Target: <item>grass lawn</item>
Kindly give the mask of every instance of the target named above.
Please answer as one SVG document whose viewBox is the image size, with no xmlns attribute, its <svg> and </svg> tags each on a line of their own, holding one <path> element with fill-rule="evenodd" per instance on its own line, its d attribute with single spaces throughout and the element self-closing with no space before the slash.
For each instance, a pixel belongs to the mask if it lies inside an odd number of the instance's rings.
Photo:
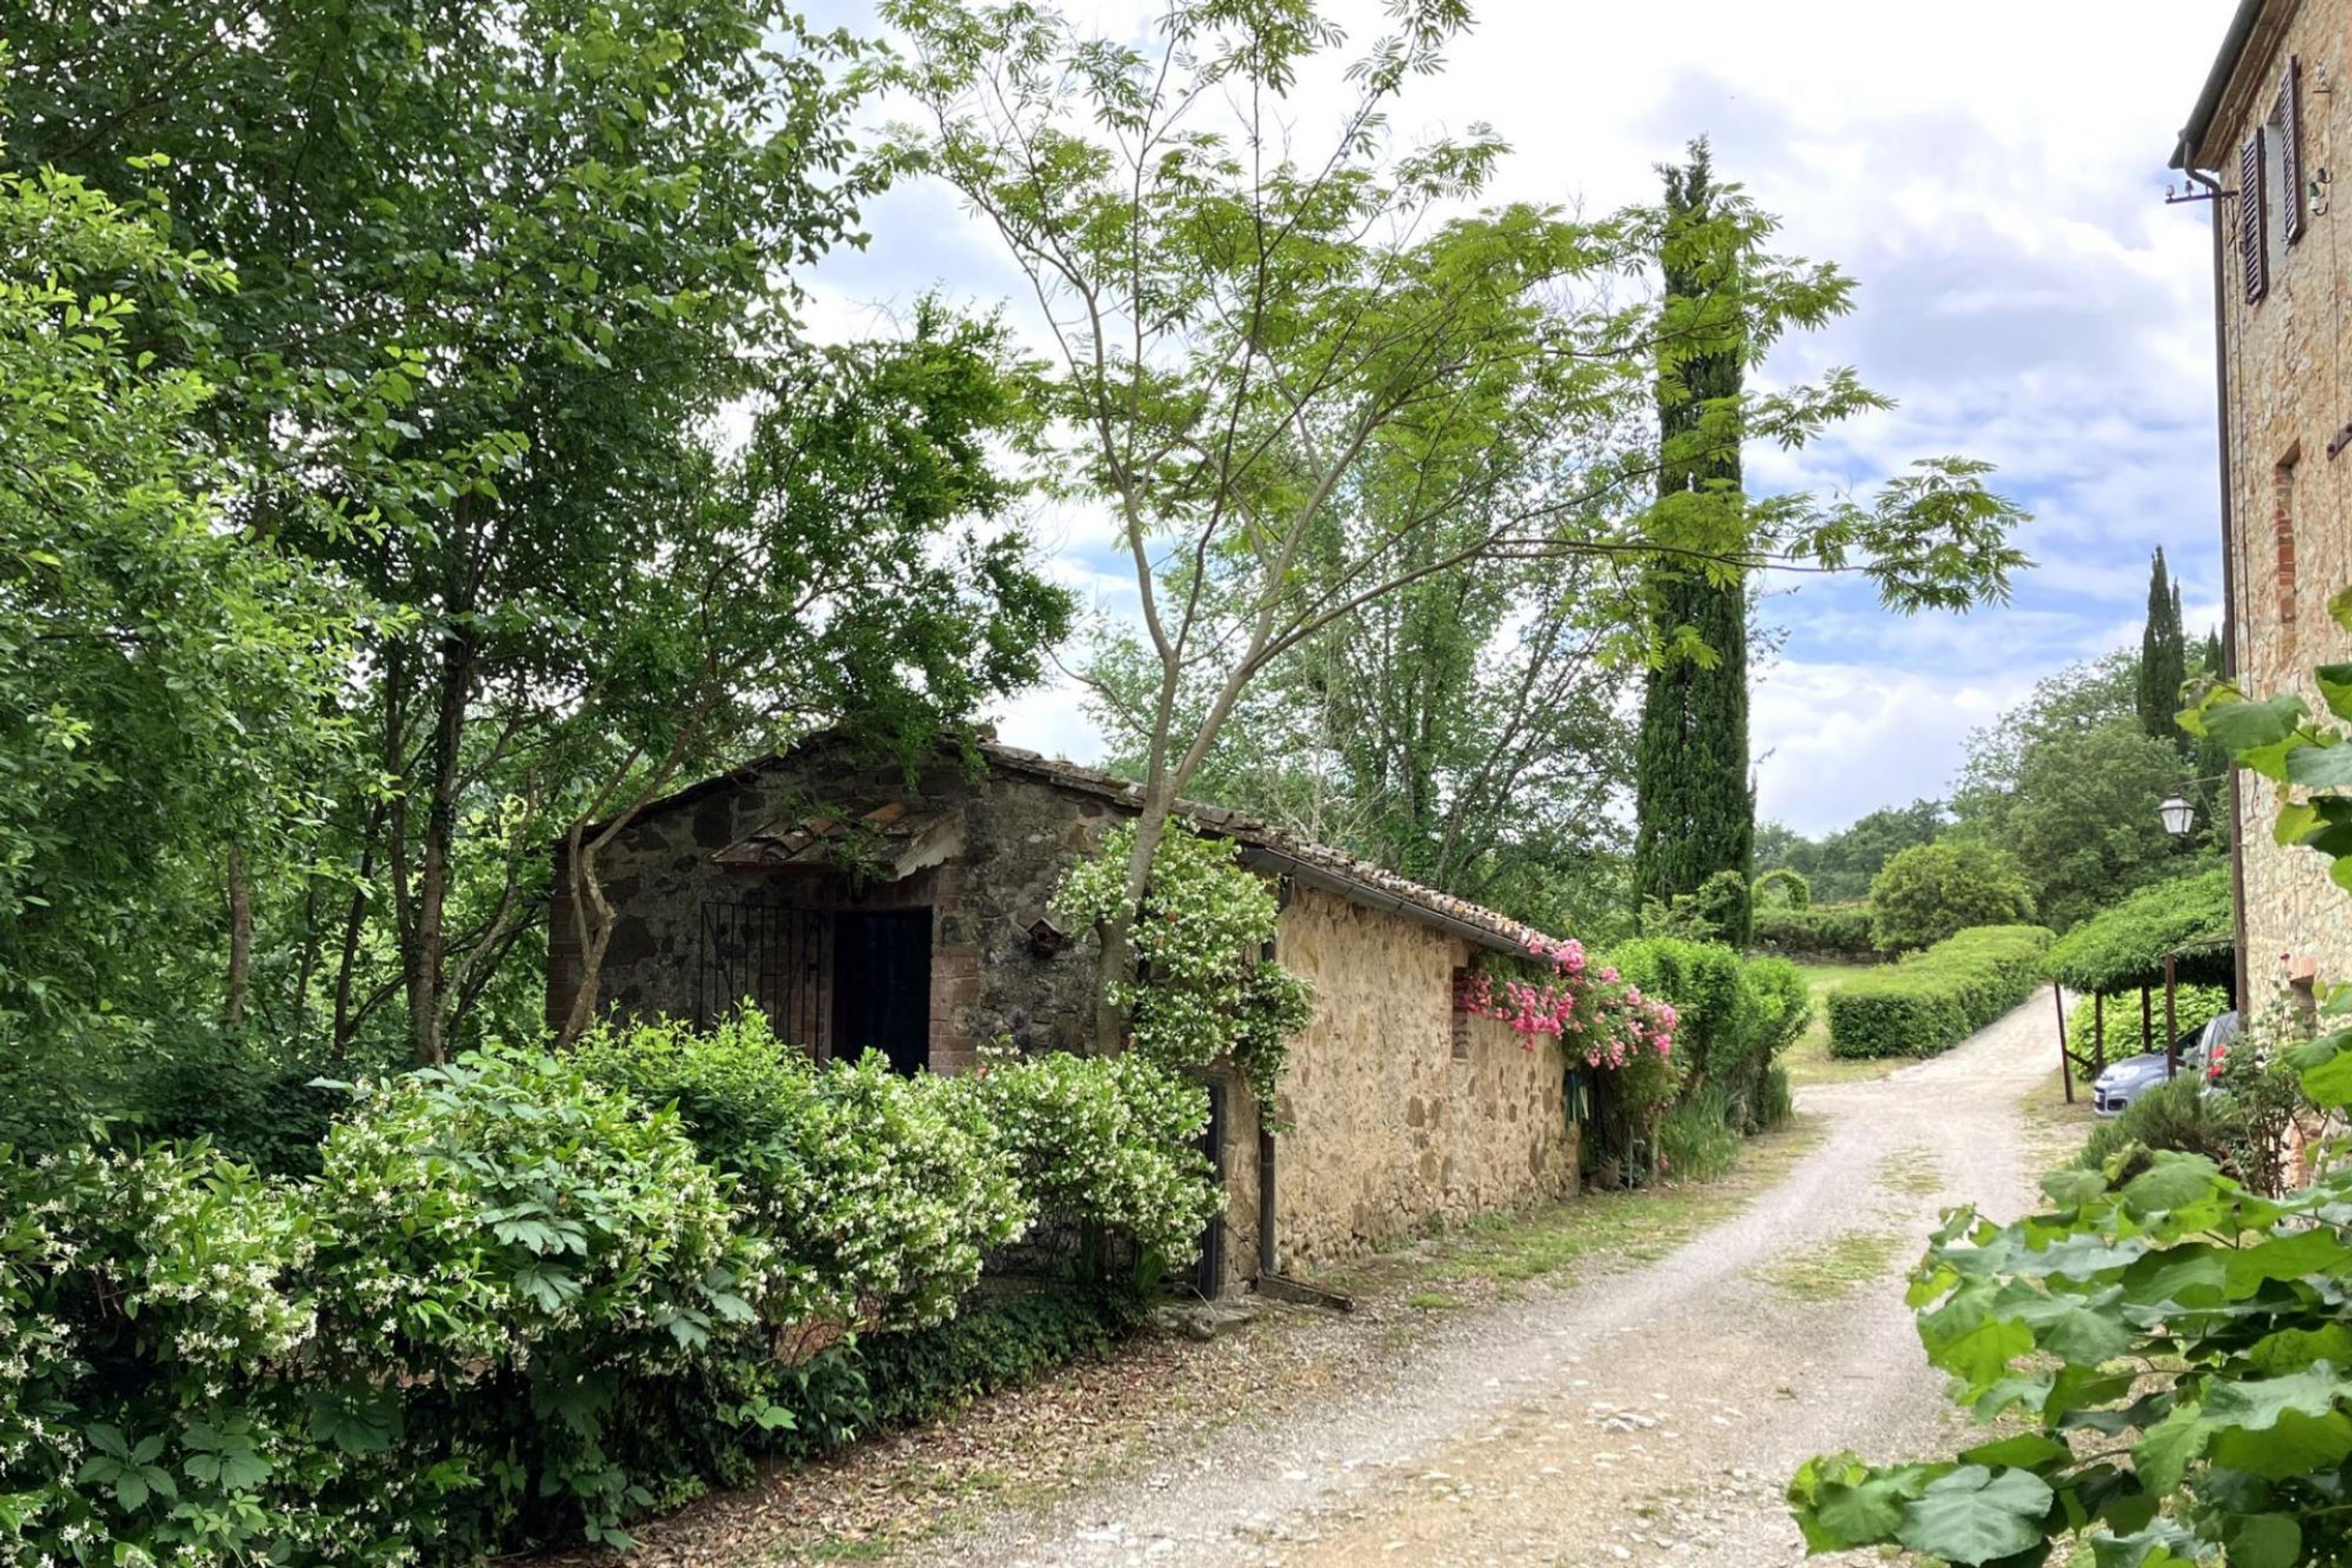
<svg viewBox="0 0 2352 1568">
<path fill-rule="evenodd" d="M 1339 1271 L 1333 1282 L 1360 1294 L 1402 1297 L 1412 1307 L 1433 1311 L 1475 1304 L 1488 1293 L 1538 1280 L 1556 1285 L 1664 1257 L 1706 1227 L 1730 1218 L 1780 1180 L 1819 1143 L 1824 1130 L 1817 1119 L 1801 1117 L 1788 1126 L 1744 1142 L 1737 1167 L 1723 1178 L 1705 1183 L 1670 1183 L 1632 1193 L 1590 1191 L 1525 1211 L 1482 1216 L 1423 1237 L 1407 1247 L 1359 1260 Z"/>
<path fill-rule="evenodd" d="M 1794 1085 L 1878 1080 L 1912 1059 L 1904 1058 L 1847 1060 L 1830 1056 L 1827 995 L 1846 979 L 1872 966 L 1860 964 L 1820 963 L 1798 965 L 1811 988 L 1814 1015 L 1804 1035 L 1784 1053 L 1780 1059 Z"/>
</svg>

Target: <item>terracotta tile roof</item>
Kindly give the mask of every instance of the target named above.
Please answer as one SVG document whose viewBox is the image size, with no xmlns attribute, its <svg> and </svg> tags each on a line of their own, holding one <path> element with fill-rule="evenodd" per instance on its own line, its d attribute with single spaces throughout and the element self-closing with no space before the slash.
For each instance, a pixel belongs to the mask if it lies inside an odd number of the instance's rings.
<svg viewBox="0 0 2352 1568">
<path fill-rule="evenodd" d="M 912 811 L 903 803 L 893 801 L 852 820 L 815 815 L 769 824 L 716 851 L 712 858 L 720 865 L 738 870 L 827 872 L 854 866 L 863 868 L 886 881 L 900 879 L 948 855 L 957 841 L 961 817 L 949 810 Z"/>
<path fill-rule="evenodd" d="M 1450 895 L 1340 850 L 1296 837 L 1252 815 L 1181 798 L 1174 807 L 1186 820 L 1243 846 L 1245 858 L 1298 876 L 1357 902 L 1427 921 L 1495 950 L 1520 952 L 1549 934 L 1464 899 Z M 1092 795 L 1126 809 L 1140 809 L 1141 786 L 1107 771 L 984 738 L 972 744 L 991 768 Z M 832 836 L 828 825 L 812 820 L 768 825 L 719 850 L 714 858 L 738 869 L 780 868 L 831 858 L 819 845 Z M 786 759 L 772 753 L 721 773 L 644 805 L 639 818 L 661 814 L 745 783 Z M 910 816 L 904 824 L 886 824 L 885 839 L 913 838 L 906 852 L 927 858 L 940 839 L 927 816 L 919 824 Z M 796 752 L 826 740 L 819 734 L 803 742 Z M 560 854 L 561 839 L 550 847 Z"/>
<path fill-rule="evenodd" d="M 1497 949 L 1522 952 L 1537 940 L 1550 941 L 1548 933 L 1335 848 L 1298 837 L 1248 814 L 1196 801 L 1178 799 L 1174 810 L 1197 826 L 1309 874 L 1344 897 L 1431 920 Z M 1140 807 L 1142 786 L 1103 770 L 988 740 L 976 746 L 992 768 L 1022 773 L 1059 786 L 1086 792 L 1135 810 Z"/>
</svg>

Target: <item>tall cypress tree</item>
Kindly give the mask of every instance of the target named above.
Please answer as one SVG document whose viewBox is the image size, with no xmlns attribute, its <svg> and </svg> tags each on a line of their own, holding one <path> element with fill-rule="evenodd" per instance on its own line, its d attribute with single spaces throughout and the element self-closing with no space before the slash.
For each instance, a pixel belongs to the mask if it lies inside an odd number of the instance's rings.
<svg viewBox="0 0 2352 1568">
<path fill-rule="evenodd" d="M 2163 551 L 2158 547 L 2153 559 L 2138 673 L 2137 705 L 2142 728 L 2149 736 L 2168 742 L 2186 756 L 2191 752 L 2190 737 L 2177 723 L 2181 688 L 2188 677 L 2186 646 L 2178 586 L 2169 578 Z"/>
<path fill-rule="evenodd" d="M 1752 868 L 1755 820 L 1749 776 L 1747 595 L 1744 582 L 1716 580 L 1686 561 L 1661 560 L 1650 569 L 1650 587 L 1658 636 L 1668 655 L 1648 673 L 1635 755 L 1637 830 L 1633 877 L 1637 900 L 1668 902 L 1727 869 L 1747 878 Z M 1702 353 L 1675 353 L 1674 321 L 1722 321 L 1712 306 L 1736 310 L 1734 241 L 1712 238 L 1720 189 L 1714 183 L 1707 143 L 1693 142 L 1687 165 L 1665 168 L 1665 216 L 1661 247 L 1668 329 L 1658 377 L 1661 502 L 1679 494 L 1736 496 L 1743 484 L 1736 414 L 1744 387 L 1744 357 L 1734 345 Z M 1714 655 L 1710 663 L 1674 651 L 1685 628 Z M 1726 940 L 1744 944 L 1747 930 L 1727 930 Z"/>
</svg>

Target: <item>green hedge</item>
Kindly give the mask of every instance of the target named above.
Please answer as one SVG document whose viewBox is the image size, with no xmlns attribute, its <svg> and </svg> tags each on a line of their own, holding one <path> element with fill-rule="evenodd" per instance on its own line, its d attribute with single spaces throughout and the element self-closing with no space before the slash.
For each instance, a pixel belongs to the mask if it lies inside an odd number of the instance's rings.
<svg viewBox="0 0 2352 1568">
<path fill-rule="evenodd" d="M 1830 994 L 1831 1054 L 1849 1058 L 1938 1055 L 2019 1005 L 2035 988 L 2052 933 L 2040 926 L 1998 926 L 1969 929 L 1897 963 L 1855 976 Z"/>
<path fill-rule="evenodd" d="M 200 1143 L 74 1149 L 28 1161 L 0 1146 L 0 1563 L 100 1561 L 79 1545 L 107 1544 L 111 1563 L 417 1568 L 478 1562 L 571 1536 L 622 1545 L 625 1523 L 716 1482 L 745 1479 L 764 1454 L 814 1452 L 851 1433 L 929 1415 L 1108 1342 L 1133 1310 L 1118 1297 L 1054 1293 L 1004 1300 L 975 1289 L 983 1254 L 1025 1233 L 1044 1210 L 1138 1243 L 1156 1234 L 1191 1240 L 1219 1197 L 1195 1144 L 1208 1109 L 1201 1089 L 1134 1057 L 992 1062 L 985 1077 L 897 1079 L 877 1059 L 813 1067 L 749 1015 L 709 1032 L 655 1026 L 604 1032 L 568 1054 L 488 1047 L 447 1066 L 351 1087 L 309 1173 L 268 1177 Z"/>
<path fill-rule="evenodd" d="M 1753 917 L 1753 943 L 1760 950 L 1787 956 L 1869 961 L 1880 955 L 1874 938 L 1872 910 L 1866 903 L 1797 907 L 1758 907 Z"/>
<path fill-rule="evenodd" d="M 2219 868 L 2144 888 L 2069 931 L 2047 953 L 2045 973 L 2072 991 L 2117 993 L 2163 983 L 2165 955 L 2176 952 L 2175 973 L 2179 983 L 2226 985 L 2234 980 L 2234 954 L 2228 937 L 2233 927 L 2229 871 Z"/>
<path fill-rule="evenodd" d="M 1802 1033 L 1811 1017 L 1811 989 L 1794 965 L 1780 958 L 1747 959 L 1723 944 L 1663 937 L 1633 941 L 1612 951 L 1609 960 L 1623 977 L 1648 994 L 1670 999 L 1677 1013 L 1676 1050 L 1685 1064 L 1688 1100 L 1697 1100 L 1705 1089 L 1720 1090 L 1728 1124 L 1737 1130 L 1758 1130 L 1766 1121 L 1765 1079 L 1777 1055 Z"/>
<path fill-rule="evenodd" d="M 2139 995 L 2136 991 L 2108 995 L 2105 1011 L 2104 1044 L 2106 1059 L 2112 1061 L 2133 1055 L 2163 1050 L 2165 1014 L 2162 994 L 2154 995 L 2149 1011 L 2150 1032 L 2144 1036 Z M 2174 1011 L 2177 1029 L 2184 1031 L 2203 1024 L 2229 1008 L 2228 993 L 2219 986 L 2181 986 L 2177 990 Z M 2087 1059 L 2096 1036 L 2093 998 L 2084 995 L 2076 1002 L 2068 1017 L 2067 1042 L 2071 1049 Z"/>
</svg>

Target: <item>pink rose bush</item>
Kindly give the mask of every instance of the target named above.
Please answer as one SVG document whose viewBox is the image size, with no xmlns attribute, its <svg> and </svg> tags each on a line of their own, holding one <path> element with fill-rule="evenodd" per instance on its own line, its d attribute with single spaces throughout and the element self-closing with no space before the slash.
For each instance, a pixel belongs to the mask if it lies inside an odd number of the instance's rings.
<svg viewBox="0 0 2352 1568">
<path fill-rule="evenodd" d="M 1463 1011 L 1507 1023 L 1532 1050 L 1538 1036 L 1557 1036 L 1573 1057 L 1596 1069 L 1622 1070 L 1648 1056 L 1663 1061 L 1671 1059 L 1678 1019 L 1675 1007 L 1664 999 L 1644 996 L 1638 985 L 1624 982 L 1615 967 L 1591 968 L 1583 945 L 1573 939 L 1559 941 L 1538 937 L 1528 944 L 1527 960 L 1535 978 L 1499 977 L 1483 969 L 1465 970 L 1455 1001 Z"/>
</svg>

